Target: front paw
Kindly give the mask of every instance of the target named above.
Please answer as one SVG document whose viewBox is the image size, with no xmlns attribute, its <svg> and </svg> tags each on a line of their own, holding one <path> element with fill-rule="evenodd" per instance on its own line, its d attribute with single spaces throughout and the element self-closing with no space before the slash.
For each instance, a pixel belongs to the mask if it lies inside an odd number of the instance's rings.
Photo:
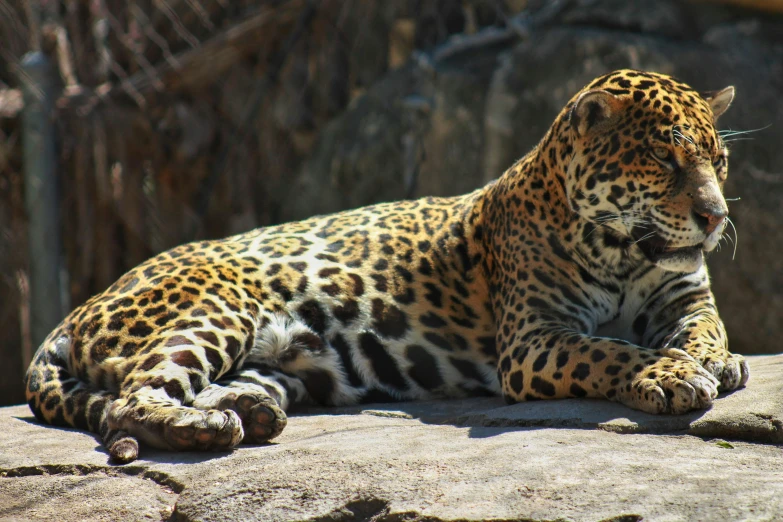
<svg viewBox="0 0 783 522">
<path fill-rule="evenodd" d="M 745 385 L 749 377 L 749 369 L 746 361 L 744 357 L 740 355 L 727 353 L 727 357 L 723 359 L 713 356 L 709 356 L 703 363 L 704 368 L 720 381 L 720 391 L 732 391 Z"/>
<path fill-rule="evenodd" d="M 699 364 L 683 352 L 677 351 L 670 354 L 678 358 L 661 357 L 633 376 L 630 384 L 625 386 L 617 397 L 623 404 L 649 413 L 658 414 L 664 413 L 681 414 L 694 410 L 709 408 L 718 394 L 719 381 Z"/>
</svg>

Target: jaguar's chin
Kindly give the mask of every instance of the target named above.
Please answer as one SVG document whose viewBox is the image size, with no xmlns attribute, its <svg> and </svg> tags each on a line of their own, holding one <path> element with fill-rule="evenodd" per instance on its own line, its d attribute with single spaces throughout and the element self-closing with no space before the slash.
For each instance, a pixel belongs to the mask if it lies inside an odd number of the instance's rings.
<svg viewBox="0 0 783 522">
<path fill-rule="evenodd" d="M 706 248 L 704 243 L 686 246 L 674 246 L 667 240 L 656 233 L 645 233 L 642 229 L 635 228 L 632 233 L 634 243 L 649 261 L 666 270 L 677 272 L 692 272 L 697 270 L 703 265 L 703 252 Z"/>
<path fill-rule="evenodd" d="M 668 271 L 688 273 L 697 271 L 702 266 L 704 257 L 702 249 L 698 246 L 680 248 L 648 258 L 658 266 Z"/>
</svg>

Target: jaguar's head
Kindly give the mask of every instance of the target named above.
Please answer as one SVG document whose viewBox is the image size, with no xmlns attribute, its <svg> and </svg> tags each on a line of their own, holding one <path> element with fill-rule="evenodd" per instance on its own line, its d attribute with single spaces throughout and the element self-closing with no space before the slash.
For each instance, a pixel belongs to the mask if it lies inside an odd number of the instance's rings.
<svg viewBox="0 0 783 522">
<path fill-rule="evenodd" d="M 567 110 L 573 155 L 567 167 L 565 186 L 571 208 L 594 225 L 608 227 L 635 253 L 667 270 L 685 272 L 697 271 L 703 261 L 703 254 L 716 248 L 728 221 L 728 207 L 721 191 L 727 176 L 727 150 L 715 126 L 717 119 L 729 106 L 734 96 L 733 86 L 709 93 L 698 93 L 687 85 L 665 75 L 628 70 L 620 70 L 597 79 L 573 98 Z"/>
</svg>

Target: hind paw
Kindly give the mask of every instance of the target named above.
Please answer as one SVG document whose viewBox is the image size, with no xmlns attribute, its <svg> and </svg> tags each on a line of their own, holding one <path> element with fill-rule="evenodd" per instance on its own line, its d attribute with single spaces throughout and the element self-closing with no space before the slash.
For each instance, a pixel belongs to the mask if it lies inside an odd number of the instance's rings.
<svg viewBox="0 0 783 522">
<path fill-rule="evenodd" d="M 250 388 L 225 387 L 217 385 L 212 385 L 200 393 L 194 402 L 194 406 L 198 408 L 213 408 L 218 410 L 235 412 L 241 420 L 244 431 L 243 443 L 257 444 L 269 441 L 279 435 L 287 425 L 287 416 L 274 399 L 267 394 Z"/>
<path fill-rule="evenodd" d="M 242 421 L 244 432 L 243 443 L 258 444 L 271 440 L 280 434 L 287 424 L 287 417 L 283 411 L 272 398 L 253 394 L 241 394 L 233 401 L 227 397 L 220 403 L 220 409 L 229 409 L 237 412 Z"/>
<path fill-rule="evenodd" d="M 120 399 L 113 404 L 108 416 L 109 429 L 120 433 L 124 432 L 154 447 L 163 449 L 187 451 L 192 450 L 201 450 L 224 451 L 236 446 L 243 438 L 242 421 L 234 411 L 219 411 L 212 409 L 205 411 L 189 407 L 169 406 L 140 405 L 134 400 Z M 111 439 L 109 446 L 112 450 L 117 446 L 116 451 L 112 451 L 112 456 L 119 461 L 128 461 L 132 456 L 127 454 L 130 450 L 123 445 L 118 445 Z"/>
<path fill-rule="evenodd" d="M 171 447 L 178 450 L 207 450 L 218 451 L 227 450 L 235 446 L 241 441 L 243 436 L 242 423 L 238 415 L 232 411 L 223 411 L 211 410 L 203 412 L 197 410 L 193 412 L 189 412 L 164 426 L 164 438 Z"/>
</svg>

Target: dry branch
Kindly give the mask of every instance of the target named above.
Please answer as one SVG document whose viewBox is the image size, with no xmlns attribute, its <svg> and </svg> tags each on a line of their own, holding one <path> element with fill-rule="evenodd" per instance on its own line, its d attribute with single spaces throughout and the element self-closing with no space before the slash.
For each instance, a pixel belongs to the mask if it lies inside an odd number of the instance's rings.
<svg viewBox="0 0 783 522">
<path fill-rule="evenodd" d="M 283 31 L 287 31 L 307 8 L 308 4 L 305 0 L 291 0 L 282 6 L 273 7 L 267 6 L 248 16 L 246 20 L 217 34 L 197 47 L 177 54 L 151 70 L 146 68 L 126 77 L 115 85 L 102 85 L 93 90 L 84 88 L 70 89 L 58 102 L 58 108 L 63 109 L 94 104 L 97 98 L 117 97 L 130 95 L 137 103 L 160 89 L 162 83 L 168 91 L 197 87 L 213 82 L 238 62 L 263 46 L 266 41 Z M 16 116 L 22 109 L 21 94 L 15 89 L 0 90 L 0 117 L 8 118 Z"/>
</svg>

